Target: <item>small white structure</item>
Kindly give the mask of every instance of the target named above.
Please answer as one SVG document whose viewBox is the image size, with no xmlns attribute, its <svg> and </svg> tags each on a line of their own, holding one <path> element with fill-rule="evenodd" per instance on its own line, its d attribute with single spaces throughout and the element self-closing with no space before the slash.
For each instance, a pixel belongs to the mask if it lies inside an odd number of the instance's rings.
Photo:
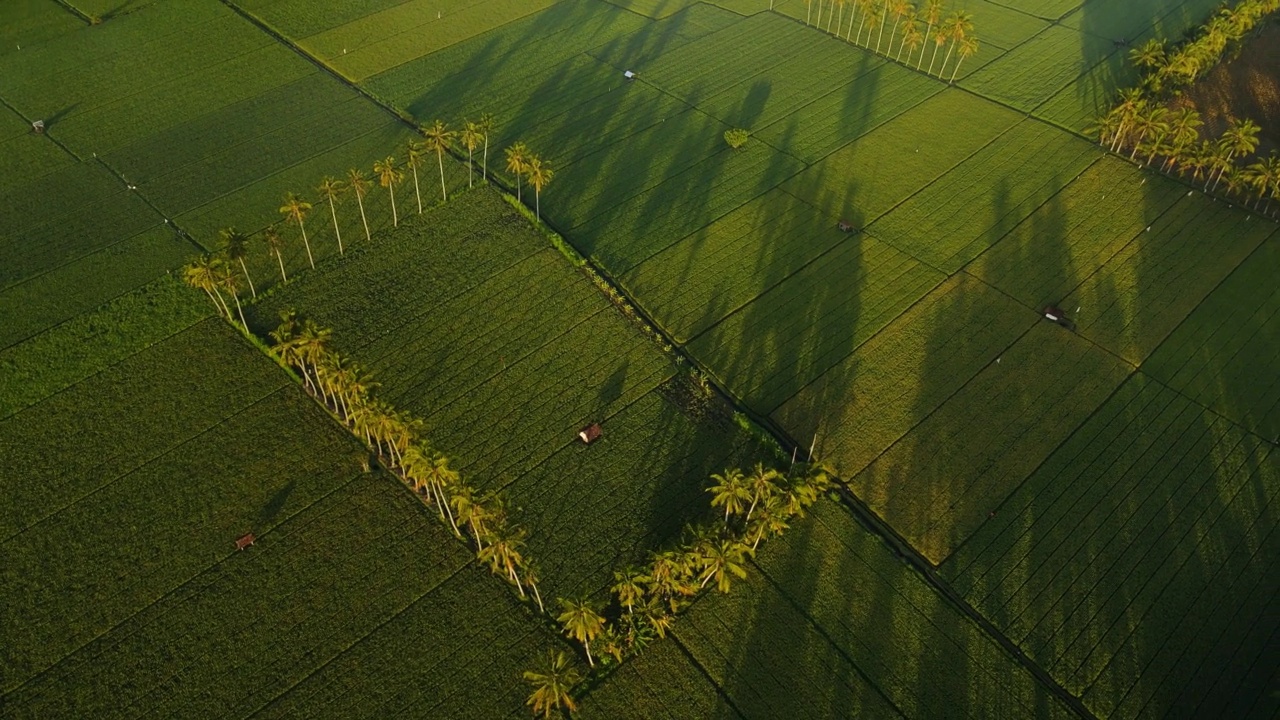
<svg viewBox="0 0 1280 720">
<path fill-rule="evenodd" d="M 32 129 L 34 133 L 40 134 L 44 132 L 45 128 L 45 124 L 43 120 L 37 120 L 32 123 Z"/>
<path fill-rule="evenodd" d="M 624 77 L 630 81 L 636 77 L 635 73 L 627 69 L 624 73 Z"/>
</svg>

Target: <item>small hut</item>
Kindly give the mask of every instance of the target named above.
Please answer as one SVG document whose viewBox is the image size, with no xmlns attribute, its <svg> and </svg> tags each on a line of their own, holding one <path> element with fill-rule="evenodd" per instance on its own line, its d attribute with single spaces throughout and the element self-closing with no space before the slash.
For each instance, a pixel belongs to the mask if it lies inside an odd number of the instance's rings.
<svg viewBox="0 0 1280 720">
<path fill-rule="evenodd" d="M 1075 331 L 1075 323 L 1067 317 L 1064 311 L 1055 306 L 1050 305 L 1044 307 L 1042 312 L 1045 318 L 1069 330 Z"/>
<path fill-rule="evenodd" d="M 840 220 L 838 223 L 838 229 L 842 232 L 846 233 L 850 233 L 854 231 L 854 227 L 852 223 L 846 220 Z"/>
<path fill-rule="evenodd" d="M 45 124 L 43 120 L 37 120 L 32 123 L 32 130 L 37 134 L 43 134 L 45 130 Z"/>
<path fill-rule="evenodd" d="M 582 428 L 578 434 L 579 439 L 586 445 L 591 445 L 602 437 L 602 429 L 599 423 L 592 423 Z"/>
<path fill-rule="evenodd" d="M 254 544 L 256 540 L 255 534 L 251 532 L 243 535 L 236 539 L 235 543 L 237 552 L 243 550 Z"/>
<path fill-rule="evenodd" d="M 627 80 L 631 80 L 635 79 L 636 75 L 633 71 L 627 70 L 624 72 L 624 76 Z"/>
</svg>

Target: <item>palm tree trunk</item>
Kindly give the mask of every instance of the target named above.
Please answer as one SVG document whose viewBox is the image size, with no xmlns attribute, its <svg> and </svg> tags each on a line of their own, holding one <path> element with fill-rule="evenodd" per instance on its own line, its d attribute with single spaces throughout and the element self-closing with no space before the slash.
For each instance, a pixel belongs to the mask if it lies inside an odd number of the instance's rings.
<svg viewBox="0 0 1280 720">
<path fill-rule="evenodd" d="M 540 611 L 545 613 L 545 609 L 536 583 L 530 582 L 530 586 L 534 592 L 535 598 L 539 606 Z"/>
<path fill-rule="evenodd" d="M 540 189 L 535 186 L 535 199 L 536 217 L 540 222 Z"/>
<path fill-rule="evenodd" d="M 442 194 L 443 200 L 447 202 L 447 193 L 444 175 L 443 172 L 442 151 L 437 148 L 439 170 L 442 189 Z"/>
<path fill-rule="evenodd" d="M 225 313 L 228 320 L 230 320 L 232 316 L 230 315 L 229 308 L 222 297 L 220 292 L 216 286 L 214 286 L 213 290 L 221 307 L 221 312 Z"/>
<path fill-rule="evenodd" d="M 518 170 L 516 173 L 517 185 L 517 196 L 518 202 L 522 202 L 521 174 Z"/>
<path fill-rule="evenodd" d="M 251 288 L 252 297 L 256 300 L 256 290 L 249 274 L 243 258 L 239 258 L 239 262 L 242 268 L 242 271 L 250 288 Z"/>
<path fill-rule="evenodd" d="M 238 299 L 238 293 L 232 292 L 233 299 L 234 299 L 237 306 L 237 311 L 242 325 L 247 332 L 248 328 L 247 323 L 244 318 L 241 305 Z"/>
<path fill-rule="evenodd" d="M 415 190 L 415 195 L 417 200 L 418 214 L 422 214 L 422 204 L 420 195 L 417 171 L 416 164 L 411 166 L 413 174 Z"/>
<path fill-rule="evenodd" d="M 211 302 L 215 305 L 215 309 L 217 309 L 221 312 L 218 301 L 213 294 L 207 287 L 202 284 L 200 287 L 205 291 Z"/>
<path fill-rule="evenodd" d="M 340 229 L 336 217 L 336 211 L 332 196 L 330 199 L 331 210 L 331 214 L 338 244 L 339 245 L 340 255 L 344 255 L 344 250 L 340 233 Z"/>
<path fill-rule="evenodd" d="M 282 283 L 287 285 L 287 275 L 285 271 L 285 268 L 282 257 L 282 253 L 276 252 L 282 276 Z"/>
<path fill-rule="evenodd" d="M 363 208 L 362 196 L 357 192 L 357 198 L 363 225 L 366 232 L 367 241 L 371 241 L 371 237 L 364 209 Z"/>
<path fill-rule="evenodd" d="M 936 55 L 941 46 L 935 42 L 935 51 L 931 58 L 931 63 L 930 67 L 927 72 L 928 76 L 932 74 L 932 69 L 936 60 Z"/>
<path fill-rule="evenodd" d="M 398 215 L 394 195 L 394 183 L 388 183 L 387 187 L 389 188 L 390 200 L 393 211 L 393 227 L 398 227 Z"/>
<path fill-rule="evenodd" d="M 469 146 L 468 151 L 468 166 L 469 170 L 468 183 L 469 188 L 473 188 L 473 171 L 474 167 L 473 158 L 473 151 Z"/>
<path fill-rule="evenodd" d="M 922 65 L 924 50 L 926 49 L 925 45 L 931 38 L 932 23 L 928 23 L 923 37 L 920 56 L 917 63 L 917 70 L 920 70 Z"/>
<path fill-rule="evenodd" d="M 953 38 L 952 42 L 944 59 L 944 65 L 940 68 L 940 72 L 939 76 L 940 78 L 945 71 L 945 68 L 949 62 L 949 60 L 953 53 L 956 47 L 957 41 Z"/>
<path fill-rule="evenodd" d="M 885 11 L 881 18 L 879 33 L 877 40 L 876 52 L 879 53 L 882 40 L 883 40 L 883 31 L 885 23 L 887 19 L 888 9 L 888 3 L 886 0 L 885 7 Z"/>
<path fill-rule="evenodd" d="M 311 267 L 314 269 L 314 261 L 307 236 L 305 232 L 305 227 L 303 222 L 299 217 L 299 222 L 298 222 L 307 252 Z"/>
<path fill-rule="evenodd" d="M 836 35 L 838 38 L 839 31 L 843 24 L 843 18 L 844 6 L 842 2 L 839 7 L 839 14 L 838 19 L 835 25 L 836 29 Z"/>
<path fill-rule="evenodd" d="M 857 13 L 858 7 L 856 3 L 855 3 L 850 15 L 850 21 L 846 33 L 845 38 L 847 42 L 850 41 L 850 37 L 852 33 L 854 20 Z"/>
<path fill-rule="evenodd" d="M 864 12 L 860 21 L 859 24 L 857 33 L 859 38 L 854 44 L 860 44 L 861 38 L 861 32 L 865 24 L 867 18 L 867 14 L 868 13 Z"/>
<path fill-rule="evenodd" d="M 895 20 L 895 24 L 892 29 L 890 37 L 890 43 L 886 51 L 886 55 L 892 52 L 892 43 L 897 31 L 899 24 L 901 20 L 901 16 L 896 16 Z"/>
<path fill-rule="evenodd" d="M 812 0 L 806 0 L 807 7 L 806 20 L 806 25 L 809 25 L 810 23 L 812 12 Z"/>
<path fill-rule="evenodd" d="M 961 65 L 964 59 L 962 55 L 958 60 L 957 64 L 954 69 L 952 77 L 950 81 L 953 85 Z"/>
<path fill-rule="evenodd" d="M 817 26 L 820 30 L 821 24 L 821 19 L 823 8 L 822 0 L 817 0 L 818 4 L 818 16 L 815 25 L 816 28 Z"/>
<path fill-rule="evenodd" d="M 482 172 L 482 180 L 487 180 L 487 159 L 488 137 L 486 132 L 484 138 L 484 144 Z"/>
</svg>

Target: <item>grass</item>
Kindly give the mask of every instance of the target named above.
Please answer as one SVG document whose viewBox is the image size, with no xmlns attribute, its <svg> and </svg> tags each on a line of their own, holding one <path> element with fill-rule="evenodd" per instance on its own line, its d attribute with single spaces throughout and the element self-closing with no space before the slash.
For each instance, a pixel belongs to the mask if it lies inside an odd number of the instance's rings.
<svg viewBox="0 0 1280 720">
<path fill-rule="evenodd" d="M 579 715 L 585 719 L 626 717 L 631 716 L 650 718 L 677 718 L 691 715 L 710 720 L 732 719 L 742 717 L 674 639 L 654 643 L 640 656 L 624 664 L 607 681 L 596 688 L 580 703 Z"/>
<path fill-rule="evenodd" d="M 1163 713 L 1175 708 L 1239 706 L 1242 712 L 1259 696 L 1238 690 L 1237 684 L 1270 671 L 1253 663 L 1261 641 L 1276 625 L 1259 605 L 1270 592 L 1264 558 L 1273 544 L 1270 504 L 1280 480 L 1268 444 L 1140 374 L 1132 379 L 1034 474 L 942 569 L 959 590 L 1099 716 L 1124 717 Z"/>
</svg>

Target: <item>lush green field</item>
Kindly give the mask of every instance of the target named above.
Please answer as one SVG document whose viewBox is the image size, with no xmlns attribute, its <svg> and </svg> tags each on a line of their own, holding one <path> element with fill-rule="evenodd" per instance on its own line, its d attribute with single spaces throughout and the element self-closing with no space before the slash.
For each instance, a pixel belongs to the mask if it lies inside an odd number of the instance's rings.
<svg viewBox="0 0 1280 720">
<path fill-rule="evenodd" d="M 611 583 L 613 569 L 641 560 L 648 550 L 676 540 L 684 524 L 707 508 L 704 487 L 709 474 L 762 457 L 760 444 L 733 425 L 690 417 L 671 389 L 681 376 L 678 367 L 522 216 L 490 190 L 475 190 L 395 231 L 384 231 L 370 244 L 280 290 L 251 309 L 259 333 L 272 328 L 279 309 L 292 308 L 333 330 L 335 346 L 369 369 L 381 386 L 380 397 L 424 420 L 423 435 L 451 456 L 479 489 L 504 491 L 531 532 L 528 552 L 540 562 L 546 596 L 593 594 Z M 575 439 L 579 427 L 601 421 L 605 439 L 586 448 Z"/>
</svg>

